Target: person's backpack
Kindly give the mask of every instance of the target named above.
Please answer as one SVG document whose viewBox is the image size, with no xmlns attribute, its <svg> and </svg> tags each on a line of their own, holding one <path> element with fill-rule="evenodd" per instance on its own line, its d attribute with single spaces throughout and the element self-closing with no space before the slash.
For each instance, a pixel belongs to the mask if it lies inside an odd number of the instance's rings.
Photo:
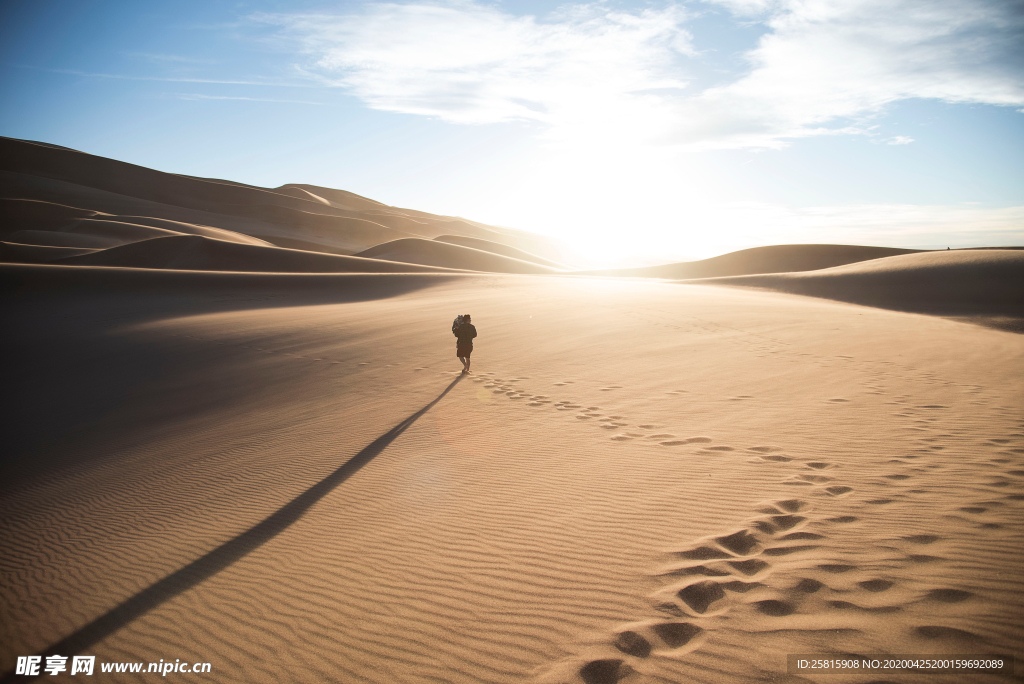
<svg viewBox="0 0 1024 684">
<path fill-rule="evenodd" d="M 463 322 L 463 315 L 458 315 L 454 320 L 452 326 L 452 332 L 454 336 L 458 337 L 458 332 Z"/>
</svg>

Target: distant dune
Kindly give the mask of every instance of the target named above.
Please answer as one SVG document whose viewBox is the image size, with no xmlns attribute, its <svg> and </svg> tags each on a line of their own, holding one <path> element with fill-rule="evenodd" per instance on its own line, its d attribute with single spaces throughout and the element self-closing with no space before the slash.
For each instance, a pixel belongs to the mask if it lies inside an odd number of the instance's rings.
<svg viewBox="0 0 1024 684">
<path fill-rule="evenodd" d="M 317 273 L 376 272 L 380 273 L 431 272 L 450 270 L 433 266 L 424 266 L 378 260 L 254 245 L 244 245 L 198 236 L 175 235 L 142 240 L 80 255 L 63 258 L 49 262 L 63 265 L 128 267 L 133 268 L 261 272 Z"/>
<path fill-rule="evenodd" d="M 809 271 L 896 255 L 913 253 L 921 250 L 862 246 L 819 244 L 798 244 L 769 246 L 746 249 L 707 259 L 639 268 L 591 271 L 585 273 L 597 275 L 675 279 L 707 278 L 753 274 Z"/>
<path fill-rule="evenodd" d="M 871 260 L 811 272 L 719 278 L 701 282 L 716 284 L 764 288 L 885 308 L 945 315 L 979 315 L 1024 318 L 1024 250 L 994 249 L 990 250 L 956 250 L 916 253 Z"/>
<path fill-rule="evenodd" d="M 409 237 L 433 238 L 442 235 L 459 235 L 495 241 L 544 256 L 559 254 L 559 248 L 543 237 L 509 229 L 487 226 L 455 217 L 438 216 L 419 211 L 397 208 L 348 192 L 308 185 L 288 184 L 275 189 L 257 187 L 226 180 L 202 178 L 166 173 L 53 145 L 0 137 L 0 198 L 39 201 L 70 207 L 68 212 L 52 211 L 49 216 L 35 216 L 33 229 L 52 232 L 68 232 L 64 222 L 68 217 L 93 218 L 92 212 L 138 219 L 131 223 L 243 243 L 294 246 L 333 254 L 358 252 L 382 243 Z M 28 229 L 20 219 L 15 219 L 13 228 L 9 211 L 0 225 L 4 234 Z M 192 225 L 192 230 L 153 223 L 154 219 Z M 45 236 L 29 235 L 18 239 L 39 241 L 32 244 L 50 244 Z M 202 233 L 200 227 L 220 234 Z"/>
<path fill-rule="evenodd" d="M 0 241 L 0 262 L 6 262 L 32 264 L 38 264 L 49 263 L 67 257 L 93 253 L 98 248 L 89 248 L 16 243 Z"/>
<path fill-rule="evenodd" d="M 437 241 L 458 245 L 509 257 L 519 260 L 542 265 L 559 270 L 569 270 L 565 265 L 498 242 L 476 238 L 454 235 L 442 235 L 433 239 Z"/>
<path fill-rule="evenodd" d="M 408 238 L 377 245 L 354 256 L 466 270 L 524 274 L 552 274 L 560 272 L 551 267 L 460 245 L 416 238 Z"/>
<path fill-rule="evenodd" d="M 276 188 L 263 188 L 231 181 L 162 172 L 43 143 L 0 137 L 0 261 L 70 266 L 282 273 L 332 273 L 466 271 L 529 275 L 606 276 L 704 281 L 708 284 L 753 286 L 884 307 L 952 315 L 1021 318 L 1019 256 L 998 251 L 931 253 L 908 249 L 829 244 L 764 246 L 702 260 L 639 268 L 576 272 L 559 259 L 561 247 L 537 234 L 409 209 L 397 208 L 351 192 L 306 184 L 286 184 Z"/>
</svg>

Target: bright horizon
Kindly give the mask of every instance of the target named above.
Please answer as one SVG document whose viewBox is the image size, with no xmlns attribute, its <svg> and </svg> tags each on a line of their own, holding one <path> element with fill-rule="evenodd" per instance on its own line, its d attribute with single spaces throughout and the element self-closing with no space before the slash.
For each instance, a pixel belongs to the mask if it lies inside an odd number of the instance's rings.
<svg viewBox="0 0 1024 684">
<path fill-rule="evenodd" d="M 24 3 L 0 9 L 2 37 L 0 135 L 52 143 L 165 171 L 272 187 L 301 182 L 346 190 L 389 204 L 545 234 L 569 243 L 594 265 L 701 258 L 758 245 L 811 242 L 930 248 L 1024 245 L 1024 15 L 1013 2 L 926 1 L 727 0 L 649 4 L 629 3 L 458 2 L 233 3 L 185 2 L 154 8 L 133 3 Z"/>
</svg>

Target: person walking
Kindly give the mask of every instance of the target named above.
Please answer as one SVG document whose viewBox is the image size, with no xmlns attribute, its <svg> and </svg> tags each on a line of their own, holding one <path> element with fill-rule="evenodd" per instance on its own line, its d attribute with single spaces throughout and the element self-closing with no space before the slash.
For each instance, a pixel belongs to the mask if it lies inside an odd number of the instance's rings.
<svg viewBox="0 0 1024 684">
<path fill-rule="evenodd" d="M 478 335 L 475 327 L 471 322 L 471 317 L 468 313 L 456 318 L 456 325 L 453 326 L 453 332 L 457 338 L 457 346 L 456 348 L 457 356 L 463 364 L 464 368 L 463 373 L 470 374 L 470 357 L 473 350 L 473 339 Z"/>
</svg>

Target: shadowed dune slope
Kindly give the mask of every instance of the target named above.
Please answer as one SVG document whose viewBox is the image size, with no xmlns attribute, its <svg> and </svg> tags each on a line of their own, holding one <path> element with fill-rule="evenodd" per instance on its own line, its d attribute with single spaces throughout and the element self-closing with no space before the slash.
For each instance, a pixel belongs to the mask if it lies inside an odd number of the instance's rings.
<svg viewBox="0 0 1024 684">
<path fill-rule="evenodd" d="M 0 137 L 0 197 L 27 200 L 40 200 L 95 211 L 185 222 L 240 233 L 276 244 L 299 240 L 304 248 L 329 253 L 356 252 L 381 243 L 405 237 L 431 238 L 448 233 L 484 238 L 543 253 L 555 251 L 553 245 L 541 237 L 518 231 L 499 229 L 453 217 L 439 216 L 392 207 L 348 192 L 314 186 L 288 184 L 275 189 L 263 188 L 226 180 L 195 177 L 163 172 L 51 145 Z M 230 239 L 225 235 L 207 235 L 221 239 Z"/>
<path fill-rule="evenodd" d="M 393 273 L 442 271 L 447 269 L 347 256 L 333 255 L 254 245 L 243 245 L 197 236 L 178 235 L 148 239 L 82 255 L 59 259 L 58 264 L 85 266 L 110 266 L 136 268 L 256 272 L 319 273 L 367 272 Z"/>
<path fill-rule="evenodd" d="M 241 244 L 271 246 L 263 240 L 228 230 L 178 221 L 142 216 L 120 216 L 37 200 L 15 199 L 0 199 L 0 235 L 8 242 L 30 245 L 88 248 L 105 248 L 153 238 L 181 235 L 197 235 Z"/>
<path fill-rule="evenodd" d="M 513 247 L 493 241 L 456 235 L 442 235 L 433 239 L 437 241 L 463 246 L 545 266 L 560 270 L 567 270 L 567 266 Z"/>
<path fill-rule="evenodd" d="M 805 273 L 759 275 L 703 280 L 704 283 L 755 287 L 892 309 L 941 314 L 986 314 L 996 316 L 1024 317 L 1024 250 L 986 250 L 936 251 L 889 257 Z"/>
<path fill-rule="evenodd" d="M 53 246 L 34 244 L 24 244 L 0 241 L 0 261 L 16 263 L 35 264 L 48 263 L 62 258 L 92 253 L 97 249 L 79 247 Z"/>
<path fill-rule="evenodd" d="M 18 230 L 41 229 L 52 229 L 57 226 L 82 218 L 92 218 L 101 212 L 45 201 L 40 201 L 28 199 L 0 198 L 0 233 L 4 234 Z"/>
<path fill-rule="evenodd" d="M 917 252 L 921 250 L 863 246 L 819 244 L 798 244 L 794 245 L 775 245 L 742 250 L 703 260 L 638 268 L 595 271 L 589 271 L 581 274 L 677 279 L 707 278 L 755 274 L 809 271 L 828 268 L 867 260 Z"/>
<path fill-rule="evenodd" d="M 559 272 L 554 268 L 468 247 L 431 240 L 409 238 L 378 245 L 354 256 L 458 269 L 502 273 L 529 274 L 551 274 Z"/>
<path fill-rule="evenodd" d="M 109 217 L 98 215 L 92 220 L 109 220 L 141 226 L 146 226 L 180 234 L 197 235 L 243 244 L 270 246 L 271 243 L 261 239 L 230 230 L 185 222 L 145 216 L 117 215 Z M 67 229 L 70 231 L 82 232 L 82 228 L 78 226 Z"/>
</svg>

